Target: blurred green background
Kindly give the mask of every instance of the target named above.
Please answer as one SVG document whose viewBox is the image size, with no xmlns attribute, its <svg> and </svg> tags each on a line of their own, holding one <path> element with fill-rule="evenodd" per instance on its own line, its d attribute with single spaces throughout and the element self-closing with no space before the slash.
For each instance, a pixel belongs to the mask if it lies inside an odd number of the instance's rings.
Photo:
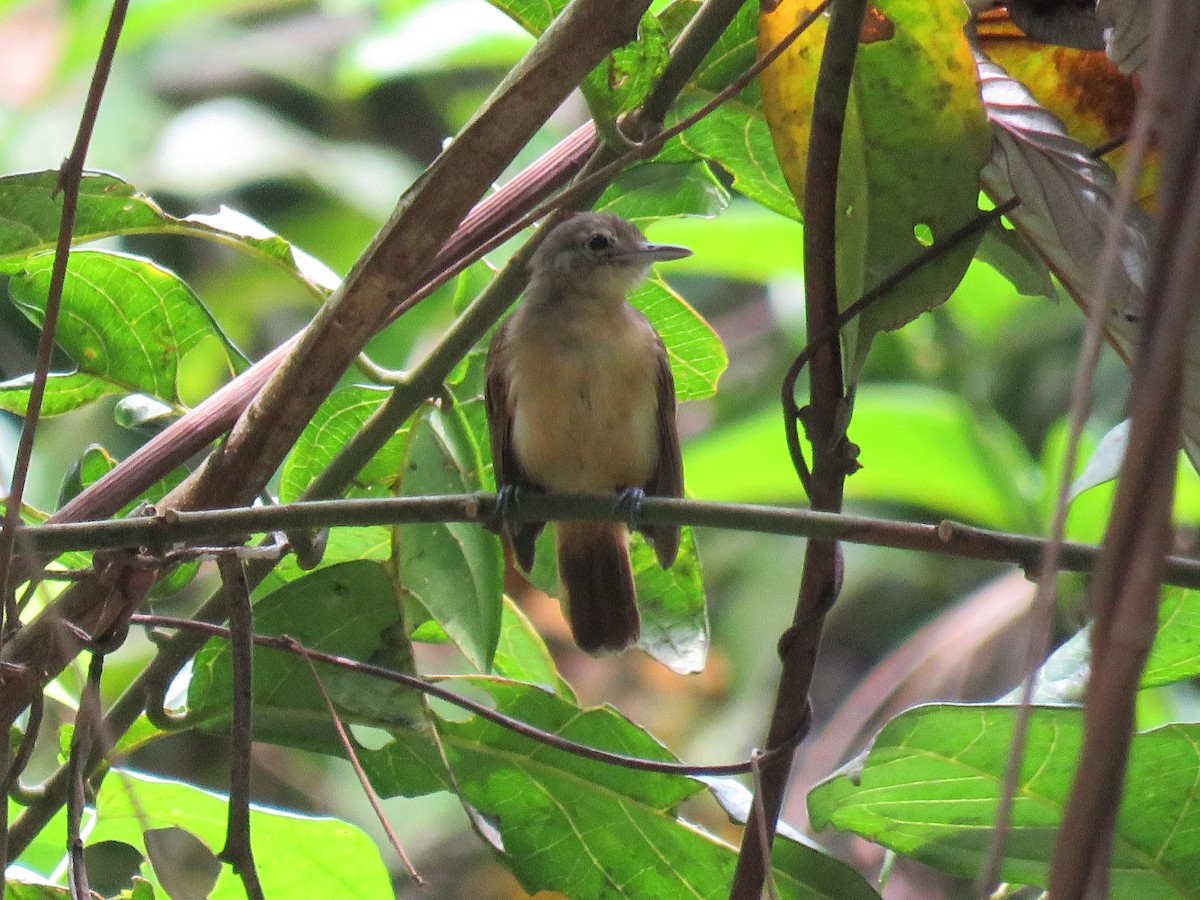
<svg viewBox="0 0 1200 900">
<path fill-rule="evenodd" d="M 179 216 L 231 207 L 255 218 L 344 275 L 408 185 L 533 41 L 485 0 L 332 0 L 322 3 L 233 0 L 140 0 L 133 2 L 87 164 L 117 173 Z M 850 437 L 861 446 L 864 469 L 846 485 L 850 510 L 927 521 L 950 518 L 995 528 L 1044 533 L 1082 321 L 1075 305 L 1039 291 L 1026 296 L 988 265 L 978 261 L 948 304 L 877 342 L 865 369 Z M 680 408 L 687 490 L 696 499 L 803 503 L 784 445 L 777 385 L 804 340 L 800 225 L 737 196 L 720 217 L 660 221 L 650 238 L 689 245 L 697 255 L 662 272 L 720 334 L 731 360 L 716 397 Z M 714 637 L 708 670 L 699 676 L 679 677 L 639 654 L 595 661 L 574 652 L 555 606 L 535 599 L 529 609 L 585 703 L 614 703 L 686 759 L 707 763 L 741 758 L 761 739 L 778 676 L 774 642 L 791 619 L 803 546 L 799 539 L 709 531 L 698 534 Z M 949 627 L 957 650 L 934 671 L 910 667 L 901 683 L 909 702 L 937 697 L 993 698 L 1009 690 L 1024 644 L 988 649 L 1020 634 L 1027 584 L 992 565 L 849 545 L 846 588 L 829 621 L 813 692 L 818 730 L 840 710 L 865 673 L 929 622 Z M 0 2 L 0 170 L 54 169 L 70 147 L 109 6 L 108 2 Z M 192 285 L 234 343 L 255 359 L 303 326 L 315 311 L 313 298 L 269 265 L 209 243 L 157 235 L 112 243 L 173 269 Z M 440 795 L 386 805 L 433 898 L 522 896 L 473 835 L 454 796 Z M 257 800 L 345 817 L 380 836 L 348 765 L 261 744 L 255 750 Z M 116 426 L 110 399 L 43 424 L 27 501 L 52 510 L 65 474 L 92 441 L 123 457 L 144 437 Z M 131 764 L 224 790 L 229 776 L 223 741 L 182 734 L 156 744 Z M 375 361 L 401 369 L 427 347 L 452 317 L 448 293 L 421 305 L 372 343 Z M 37 333 L 9 303 L 0 304 L 0 369 L 8 379 L 30 372 Z M 1127 376 L 1123 364 L 1108 352 L 1102 362 L 1089 432 L 1091 444 L 1123 417 Z M 182 396 L 195 403 L 229 376 L 216 349 L 201 346 L 184 361 Z M 585 119 L 586 108 L 578 96 L 565 104 L 516 164 L 526 164 Z M 1071 535 L 1093 541 L 1100 533 L 1109 493 L 1100 487 L 1075 503 Z M 136 640 L 106 670 L 105 693 L 114 696 L 148 654 Z M 1012 611 L 1004 623 L 944 614 L 970 594 Z M 1078 579 L 1065 578 L 1059 629 L 1068 633 L 1080 624 Z M 1195 703 L 1189 690 L 1173 687 L 1145 715 L 1160 721 Z M 6 414 L 0 422 L 0 456 L 10 472 L 19 424 Z M 439 649 L 419 660 L 427 670 L 453 669 L 458 663 Z M 1180 515 L 1194 522 L 1198 491 L 1189 474 Z M 841 747 L 830 737 L 831 768 L 869 733 Z M 207 572 L 189 590 L 194 597 L 216 584 Z M 711 828 L 727 828 L 714 810 L 699 812 Z M 856 722 L 873 714 L 869 704 L 847 713 Z M 804 765 L 798 778 L 814 780 L 826 773 Z"/>
</svg>

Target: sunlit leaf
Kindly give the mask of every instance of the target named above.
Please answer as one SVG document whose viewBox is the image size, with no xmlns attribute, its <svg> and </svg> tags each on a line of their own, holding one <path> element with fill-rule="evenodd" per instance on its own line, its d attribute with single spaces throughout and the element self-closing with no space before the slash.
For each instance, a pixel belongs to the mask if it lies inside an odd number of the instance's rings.
<svg viewBox="0 0 1200 900">
<path fill-rule="evenodd" d="M 337 896 L 363 898 L 394 898 L 390 878 L 374 842 L 358 828 L 335 819 L 304 816 L 252 805 L 250 811 L 251 840 L 257 869 L 266 896 Z M 146 855 L 145 831 L 177 827 L 195 836 L 215 855 L 225 843 L 228 798 L 192 786 L 126 770 L 116 770 L 106 777 L 97 795 L 98 820 L 88 839 L 94 843 L 111 840 L 130 844 Z M 214 898 L 245 897 L 243 886 L 227 865 L 210 896 Z"/>
<path fill-rule="evenodd" d="M 857 57 L 839 168 L 838 273 L 839 302 L 845 306 L 977 215 L 978 176 L 991 142 L 971 66 L 971 53 L 962 31 L 967 11 L 959 0 L 890 0 L 873 4 L 871 12 L 881 20 L 877 33 L 863 39 Z M 763 101 L 780 163 L 799 206 L 804 196 L 814 88 L 828 21 L 819 18 L 762 76 Z M 959 283 L 974 252 L 978 238 L 962 242 L 940 260 L 921 269 L 861 315 L 857 339 L 848 340 L 855 365 L 861 361 L 875 332 L 902 326 L 922 312 L 943 302 Z M 766 52 L 817 5 L 809 0 L 787 0 L 760 17 L 759 51 Z"/>
<path fill-rule="evenodd" d="M 729 363 L 721 340 L 706 321 L 658 275 L 654 274 L 630 295 L 630 303 L 645 314 L 662 338 L 670 360 L 677 398 L 680 402 L 710 396 L 715 393 L 718 379 Z"/>
<path fill-rule="evenodd" d="M 144 393 L 178 406 L 177 376 L 180 359 L 206 339 L 219 340 L 232 366 L 242 369 L 246 361 L 228 341 L 205 307 L 186 284 L 174 274 L 145 259 L 105 251 L 85 250 L 70 254 L 56 339 L 79 369 L 71 375 L 56 375 L 47 386 L 46 415 L 67 411 L 106 394 Z M 40 254 L 28 259 L 9 283 L 9 295 L 24 314 L 37 325 L 41 325 L 50 284 L 53 254 Z M 0 384 L 0 407 L 22 413 L 28 400 L 30 378 L 25 377 Z"/>
<path fill-rule="evenodd" d="M 1175 586 L 1163 586 L 1160 601 L 1158 627 L 1153 645 L 1142 674 L 1141 687 L 1151 687 L 1196 677 L 1200 672 L 1200 592 Z"/>
<path fill-rule="evenodd" d="M 75 244 L 121 235 L 163 232 L 185 234 L 233 245 L 266 258 L 295 276 L 321 297 L 337 286 L 339 280 L 327 267 L 244 214 L 223 207 L 217 214 L 178 218 L 165 213 L 152 199 L 124 180 L 106 173 L 86 172 L 82 180 L 74 230 Z M 55 247 L 61 214 L 61 196 L 56 194 L 58 171 L 45 171 L 0 176 L 0 270 L 13 271 L 13 261 Z"/>
</svg>

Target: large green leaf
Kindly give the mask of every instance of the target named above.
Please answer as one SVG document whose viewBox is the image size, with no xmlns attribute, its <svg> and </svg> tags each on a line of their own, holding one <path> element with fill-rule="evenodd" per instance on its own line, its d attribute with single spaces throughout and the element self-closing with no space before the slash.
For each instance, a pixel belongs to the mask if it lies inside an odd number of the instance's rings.
<svg viewBox="0 0 1200 900">
<path fill-rule="evenodd" d="M 1148 687 L 1180 681 L 1200 675 L 1200 592 L 1173 586 L 1163 586 L 1160 603 L 1158 630 L 1142 675 L 1141 686 Z"/>
<path fill-rule="evenodd" d="M 596 113 L 610 122 L 617 114 L 633 109 L 643 100 L 667 61 L 669 55 L 666 35 L 656 18 L 648 14 L 641 19 L 637 39 L 617 49 L 588 75 L 581 88 Z M 566 0 L 490 0 L 491 4 L 504 12 L 531 34 L 540 35 L 567 5 Z"/>
<path fill-rule="evenodd" d="M 390 880 L 378 850 L 367 835 L 354 826 L 335 819 L 303 816 L 252 805 L 250 812 L 251 841 L 257 870 L 266 897 L 317 897 L 394 898 Z M 117 841 L 131 845 L 147 855 L 144 836 L 147 831 L 176 827 L 191 833 L 215 854 L 224 846 L 228 798 L 189 785 L 119 769 L 107 775 L 96 799 L 98 817 L 88 842 Z M 245 897 L 244 887 L 231 868 L 225 865 L 210 896 L 214 900 Z"/>
<path fill-rule="evenodd" d="M 476 717 L 461 722 L 443 722 L 438 726 L 447 761 L 462 797 L 499 835 L 492 845 L 528 891 L 555 890 L 575 899 L 620 897 L 726 897 L 736 861 L 736 850 L 678 817 L 677 804 L 704 788 L 686 777 L 631 770 L 586 760 L 545 746 Z M 583 709 L 532 686 L 475 676 L 467 682 L 489 694 L 500 711 L 549 732 L 591 746 L 657 760 L 674 758 L 652 738 L 611 708 Z M 782 897 L 866 898 L 876 896 L 857 873 L 838 861 L 807 847 L 783 841 L 775 856 L 775 878 Z M 429 755 L 404 735 L 394 743 L 366 757 L 373 784 L 381 793 L 422 793 L 445 783 L 441 769 L 421 771 Z"/>
<path fill-rule="evenodd" d="M 843 307 L 976 217 L 980 170 L 988 158 L 993 138 L 979 94 L 970 47 L 963 31 L 969 11 L 959 0 L 881 0 L 873 6 L 866 39 L 860 42 L 846 115 L 838 178 L 838 290 Z M 780 163 L 798 205 L 805 195 L 815 87 L 828 20 L 820 17 L 761 76 L 763 101 Z M 923 267 L 859 316 L 858 326 L 845 334 L 855 368 L 860 364 L 876 331 L 901 327 L 921 313 L 945 301 L 960 281 L 979 242 L 979 236 L 958 243 L 937 261 Z M 760 52 L 775 44 L 817 5 L 809 0 L 787 0 L 760 17 Z"/>
<path fill-rule="evenodd" d="M 629 297 L 630 303 L 646 315 L 662 338 L 670 360 L 677 398 L 680 402 L 710 396 L 715 392 L 718 379 L 729 363 L 721 340 L 706 321 L 678 294 L 657 275 L 653 275 Z"/>
<path fill-rule="evenodd" d="M 391 580 L 381 564 L 359 560 L 321 569 L 289 583 L 254 604 L 255 631 L 262 634 L 288 634 L 307 647 L 357 660 L 377 662 L 412 674 L 411 655 L 406 640 L 395 633 L 402 612 Z M 324 703 L 304 661 L 291 653 L 265 648 L 254 649 L 254 730 L 257 739 L 334 755 L 343 753 Z M 341 716 L 353 722 L 385 728 L 409 727 L 424 721 L 420 699 L 410 689 L 345 670 L 318 666 L 322 679 Z M 188 720 L 211 730 L 227 730 L 230 716 L 232 665 L 228 641 L 213 639 L 197 654 L 188 691 Z"/>
<path fill-rule="evenodd" d="M 178 218 L 165 213 L 152 199 L 124 180 L 106 173 L 86 172 L 82 180 L 73 237 L 74 244 L 122 235 L 149 233 L 176 233 L 222 242 L 261 256 L 293 275 L 317 295 L 323 296 L 338 285 L 338 278 L 327 267 L 246 215 L 224 207 L 216 214 Z M 0 176 L 0 271 L 12 271 L 14 262 L 38 252 L 55 248 L 61 213 L 61 197 L 56 194 L 58 171 L 43 171 Z"/>
<path fill-rule="evenodd" d="M 915 708 L 892 720 L 880 733 L 866 758 L 813 789 L 808 798 L 813 827 L 847 829 L 938 869 L 968 878 L 977 875 L 984 863 L 1003 784 L 1003 777 L 1017 708 L 1013 706 L 929 706 Z M 1114 829 L 1111 865 L 1112 897 L 1171 898 L 1200 896 L 1200 852 L 1191 837 L 1200 827 L 1200 725 L 1171 725 L 1133 736 L 1123 802 Z M 1082 744 L 1083 712 L 1079 708 L 1033 708 L 1022 770 L 1018 779 L 1001 874 L 1010 883 L 1045 886 L 1055 841 Z"/>
<path fill-rule="evenodd" d="M 315 477 L 325 469 L 370 418 L 387 400 L 392 392 L 388 388 L 360 385 L 337 389 L 322 403 L 286 458 L 281 470 L 279 491 L 281 503 L 297 501 Z M 356 476 L 355 483 L 364 487 L 390 487 L 398 479 L 406 429 L 389 439 Z"/>
<path fill-rule="evenodd" d="M 395 526 L 394 564 L 401 589 L 419 601 L 480 671 L 489 671 L 500 633 L 503 586 L 503 556 L 498 539 L 473 523 L 415 523 Z M 399 492 L 407 497 L 479 491 L 483 466 L 480 448 L 462 411 L 456 406 L 444 413 L 430 405 L 417 416 L 405 444 Z"/>
<path fill-rule="evenodd" d="M 103 251 L 85 250 L 70 254 L 55 340 L 79 367 L 75 373 L 54 376 L 48 381 L 45 415 L 71 410 L 106 394 L 145 393 L 177 407 L 180 401 L 176 384 L 181 357 L 207 339 L 219 341 L 235 370 L 246 364 L 191 289 L 174 274 L 145 259 Z M 42 323 L 51 277 L 53 254 L 39 254 L 27 259 L 9 283 L 9 294 L 24 314 L 38 326 Z M 30 396 L 28 376 L 0 384 L 0 407 L 22 414 Z"/>
<path fill-rule="evenodd" d="M 626 169 L 596 202 L 595 209 L 610 212 L 632 221 L 643 229 L 664 217 L 697 216 L 712 218 L 724 211 L 729 203 L 729 193 L 714 176 L 706 163 L 698 161 L 650 162 Z"/>
</svg>

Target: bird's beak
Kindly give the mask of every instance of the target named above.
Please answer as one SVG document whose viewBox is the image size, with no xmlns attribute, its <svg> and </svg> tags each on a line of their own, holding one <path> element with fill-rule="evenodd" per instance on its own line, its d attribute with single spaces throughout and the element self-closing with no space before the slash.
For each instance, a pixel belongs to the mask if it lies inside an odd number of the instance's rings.
<svg viewBox="0 0 1200 900">
<path fill-rule="evenodd" d="M 623 255 L 631 261 L 655 262 L 675 260 L 690 257 L 694 253 L 688 248 L 676 245 L 648 243 L 644 242 L 635 249 Z"/>
</svg>

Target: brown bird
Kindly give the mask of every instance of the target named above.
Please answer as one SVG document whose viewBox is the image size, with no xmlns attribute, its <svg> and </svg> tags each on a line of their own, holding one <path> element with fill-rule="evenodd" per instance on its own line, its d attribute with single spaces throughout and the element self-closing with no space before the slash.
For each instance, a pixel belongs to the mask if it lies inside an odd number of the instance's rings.
<svg viewBox="0 0 1200 900">
<path fill-rule="evenodd" d="M 622 505 L 634 510 L 643 495 L 681 497 L 683 487 L 673 378 L 663 342 L 648 320 L 627 302 L 628 293 L 644 279 L 652 263 L 691 255 L 686 248 L 648 243 L 634 224 L 609 213 L 579 213 L 552 229 L 530 261 L 531 281 L 522 302 L 497 330 L 489 348 L 486 369 L 486 405 L 496 481 L 504 496 L 516 489 L 555 493 L 618 494 Z M 574 640 L 585 652 L 619 651 L 639 639 L 640 623 L 624 525 L 612 523 L 558 522 L 555 530 L 559 580 Z M 536 539 L 546 523 L 507 526 L 517 564 L 527 571 L 533 567 Z M 667 569 L 675 561 L 680 537 L 678 526 L 648 526 L 639 530 L 653 543 L 660 564 Z"/>
</svg>

